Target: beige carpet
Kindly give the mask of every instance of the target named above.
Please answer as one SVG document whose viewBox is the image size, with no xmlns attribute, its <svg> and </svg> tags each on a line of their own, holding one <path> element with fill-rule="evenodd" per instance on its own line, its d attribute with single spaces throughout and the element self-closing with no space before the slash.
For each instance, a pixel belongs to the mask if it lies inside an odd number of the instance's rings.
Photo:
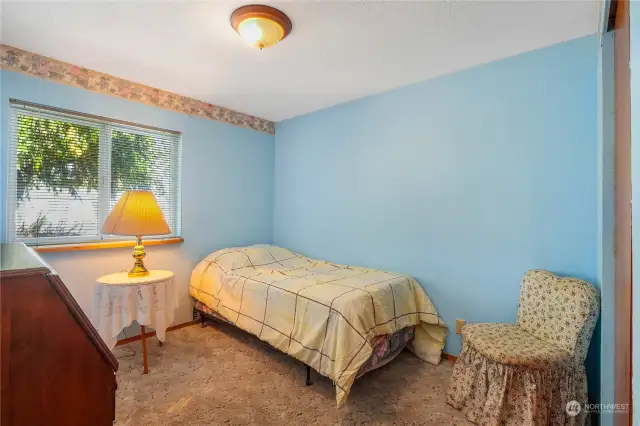
<svg viewBox="0 0 640 426">
<path fill-rule="evenodd" d="M 452 367 L 452 363 L 444 362 L 436 366 L 423 362 L 407 351 L 400 354 L 393 362 L 362 377 L 355 382 L 346 405 L 340 409 L 335 408 L 334 388 L 330 380 L 312 372 L 313 386 L 304 387 L 305 367 L 299 362 L 281 353 L 254 337 L 231 326 L 217 324 L 203 329 L 196 325 L 168 333 L 165 345 L 159 348 L 157 338 L 148 339 L 150 373 L 143 376 L 139 342 L 115 348 L 114 353 L 119 358 L 120 368 L 117 375 L 116 425 L 191 425 L 376 425 L 467 425 L 463 415 L 444 403 L 444 395 Z"/>
</svg>

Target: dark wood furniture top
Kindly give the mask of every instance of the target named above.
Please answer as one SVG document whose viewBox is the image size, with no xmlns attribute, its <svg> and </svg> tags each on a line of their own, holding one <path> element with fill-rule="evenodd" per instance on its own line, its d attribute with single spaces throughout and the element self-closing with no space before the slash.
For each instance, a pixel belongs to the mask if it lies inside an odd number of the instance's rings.
<svg viewBox="0 0 640 426">
<path fill-rule="evenodd" d="M 0 410 L 0 422 L 3 426 L 112 425 L 115 418 L 115 401 L 117 361 L 57 274 L 31 249 L 20 243 L 6 243 L 0 245 Z"/>
</svg>

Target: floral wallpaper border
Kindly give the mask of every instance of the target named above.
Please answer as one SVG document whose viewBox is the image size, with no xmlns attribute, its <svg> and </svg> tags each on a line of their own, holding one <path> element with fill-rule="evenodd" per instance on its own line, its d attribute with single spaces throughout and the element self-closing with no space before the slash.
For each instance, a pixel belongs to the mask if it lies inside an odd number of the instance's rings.
<svg viewBox="0 0 640 426">
<path fill-rule="evenodd" d="M 38 77 L 56 82 L 61 83 L 150 105 L 222 122 L 271 134 L 275 134 L 275 123 L 271 121 L 249 115 L 201 101 L 144 85 L 74 65 L 2 44 L 0 48 L 0 67 L 4 69 Z"/>
</svg>

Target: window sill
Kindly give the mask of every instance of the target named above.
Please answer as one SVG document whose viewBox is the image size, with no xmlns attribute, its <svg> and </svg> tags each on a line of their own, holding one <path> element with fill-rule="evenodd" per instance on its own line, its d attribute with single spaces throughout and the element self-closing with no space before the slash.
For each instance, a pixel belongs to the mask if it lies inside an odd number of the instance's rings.
<svg viewBox="0 0 640 426">
<path fill-rule="evenodd" d="M 91 243 L 67 244 L 53 245 L 31 246 L 37 253 L 60 252 L 76 251 L 97 250 L 118 248 L 135 247 L 135 240 L 128 240 L 124 241 L 107 241 Z M 180 244 L 185 240 L 181 237 L 174 237 L 176 238 L 156 239 L 151 239 L 147 240 L 143 239 L 143 245 L 147 246 L 175 244 Z"/>
</svg>

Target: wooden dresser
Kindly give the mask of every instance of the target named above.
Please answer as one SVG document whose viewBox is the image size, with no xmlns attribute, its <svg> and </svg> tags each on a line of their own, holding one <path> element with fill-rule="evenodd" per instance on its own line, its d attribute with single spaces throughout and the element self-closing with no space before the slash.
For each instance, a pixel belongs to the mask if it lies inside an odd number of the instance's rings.
<svg viewBox="0 0 640 426">
<path fill-rule="evenodd" d="M 57 274 L 31 249 L 20 243 L 7 243 L 0 246 L 0 423 L 4 426 L 110 426 L 114 423 L 117 362 Z"/>
</svg>

